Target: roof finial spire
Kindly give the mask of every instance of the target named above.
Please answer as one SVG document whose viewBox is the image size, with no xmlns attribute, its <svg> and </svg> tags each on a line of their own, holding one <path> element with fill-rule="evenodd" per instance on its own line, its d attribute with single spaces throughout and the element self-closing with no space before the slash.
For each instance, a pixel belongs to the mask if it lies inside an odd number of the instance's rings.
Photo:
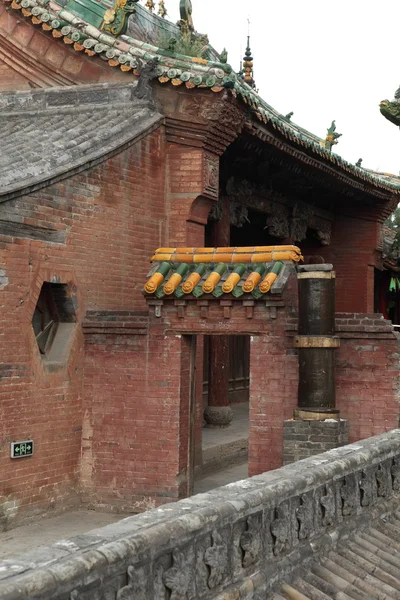
<svg viewBox="0 0 400 600">
<path fill-rule="evenodd" d="M 255 85 L 253 69 L 253 59 L 250 47 L 250 20 L 248 17 L 248 28 L 247 45 L 244 58 L 243 59 L 243 79 L 250 87 L 255 88 Z"/>
</svg>

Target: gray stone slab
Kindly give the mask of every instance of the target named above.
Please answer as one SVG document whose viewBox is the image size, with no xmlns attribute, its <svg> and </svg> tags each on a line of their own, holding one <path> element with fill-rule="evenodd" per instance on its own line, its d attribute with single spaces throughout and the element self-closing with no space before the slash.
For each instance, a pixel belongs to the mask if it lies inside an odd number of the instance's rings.
<svg viewBox="0 0 400 600">
<path fill-rule="evenodd" d="M 331 264 L 315 264 L 311 265 L 298 265 L 297 268 L 298 272 L 302 273 L 303 272 L 328 272 L 333 270 L 333 265 Z"/>
</svg>

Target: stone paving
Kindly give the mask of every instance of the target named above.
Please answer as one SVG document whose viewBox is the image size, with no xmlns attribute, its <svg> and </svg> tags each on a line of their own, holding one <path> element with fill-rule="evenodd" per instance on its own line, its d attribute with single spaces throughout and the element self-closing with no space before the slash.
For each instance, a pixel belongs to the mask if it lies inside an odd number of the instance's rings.
<svg viewBox="0 0 400 600">
<path fill-rule="evenodd" d="M 248 462 L 246 461 L 241 464 L 235 465 L 231 467 L 217 472 L 195 481 L 194 488 L 195 494 L 207 492 L 211 490 L 224 485 L 245 479 L 248 477 Z"/>
<path fill-rule="evenodd" d="M 203 427 L 202 432 L 202 443 L 203 463 L 201 468 L 196 473 L 196 479 L 219 471 L 223 471 L 237 465 L 244 463 L 248 458 L 249 413 L 249 406 L 248 402 L 232 404 L 233 418 L 231 425 L 224 429 Z"/>
<path fill-rule="evenodd" d="M 21 526 L 5 532 L 0 532 L 0 559 L 15 557 L 20 555 L 28 551 L 34 550 L 42 546 L 51 544 L 56 541 L 85 533 L 93 529 L 105 526 L 120 520 L 129 515 L 121 515 L 85 510 L 66 512 L 54 517 L 38 519 L 37 521 L 31 524 Z"/>
<path fill-rule="evenodd" d="M 213 428 L 204 427 L 202 431 L 202 442 L 203 452 L 218 445 L 232 443 L 244 438 L 248 439 L 249 425 L 249 402 L 231 404 L 231 408 L 233 412 L 233 417 L 231 425 L 225 429 Z"/>
</svg>

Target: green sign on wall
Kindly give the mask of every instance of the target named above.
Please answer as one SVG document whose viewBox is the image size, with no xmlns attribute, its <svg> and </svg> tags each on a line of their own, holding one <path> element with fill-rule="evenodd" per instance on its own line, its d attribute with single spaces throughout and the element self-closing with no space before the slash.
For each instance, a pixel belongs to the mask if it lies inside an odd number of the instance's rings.
<svg viewBox="0 0 400 600">
<path fill-rule="evenodd" d="M 34 444 L 33 440 L 27 440 L 20 442 L 11 442 L 11 458 L 19 458 L 31 456 L 33 455 Z"/>
</svg>

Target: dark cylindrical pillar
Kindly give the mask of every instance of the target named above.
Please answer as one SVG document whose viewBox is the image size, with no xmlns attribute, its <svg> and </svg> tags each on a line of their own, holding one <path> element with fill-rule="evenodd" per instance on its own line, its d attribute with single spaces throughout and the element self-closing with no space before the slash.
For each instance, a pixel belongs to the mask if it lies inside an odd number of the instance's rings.
<svg viewBox="0 0 400 600">
<path fill-rule="evenodd" d="M 339 340 L 335 335 L 335 275 L 332 265 L 307 265 L 299 267 L 298 278 L 299 306 L 299 324 L 298 335 L 295 339 L 295 345 L 298 349 L 299 365 L 298 409 L 294 416 L 307 418 L 307 414 L 312 418 L 323 419 L 328 415 L 334 415 L 339 412 L 335 407 L 335 348 L 339 347 Z"/>
</svg>

